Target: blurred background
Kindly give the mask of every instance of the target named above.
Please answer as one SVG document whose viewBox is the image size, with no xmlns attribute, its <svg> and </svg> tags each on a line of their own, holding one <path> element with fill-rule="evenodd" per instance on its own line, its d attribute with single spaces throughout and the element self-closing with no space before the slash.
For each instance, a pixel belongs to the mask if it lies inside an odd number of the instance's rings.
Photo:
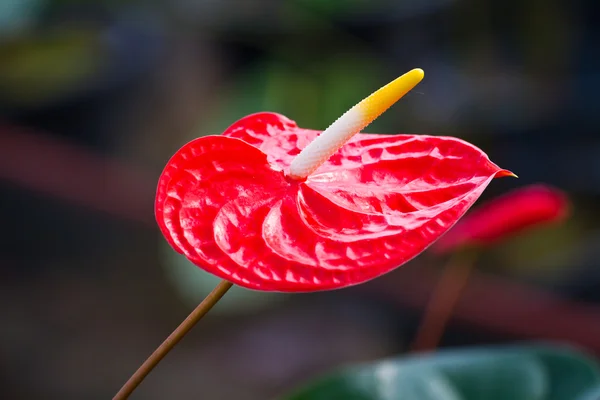
<svg viewBox="0 0 600 400">
<path fill-rule="evenodd" d="M 511 239 L 483 253 L 441 344 L 445 347 L 544 339 L 568 342 L 600 355 L 600 152 L 600 24 L 594 24 L 600 14 L 600 3 L 593 0 L 343 0 L 84 0 L 0 0 L 0 217 L 3 225 L 0 244 L 0 394 L 5 399 L 104 399 L 112 396 L 136 368 L 218 282 L 170 250 L 154 222 L 153 205 L 157 179 L 169 157 L 188 140 L 205 134 L 218 134 L 242 116 L 259 111 L 279 111 L 305 128 L 322 129 L 366 95 L 412 68 L 424 68 L 426 77 L 419 87 L 368 128 L 370 132 L 454 135 L 480 146 L 498 164 L 517 173 L 521 179 L 494 180 L 480 202 L 526 184 L 540 182 L 566 190 L 573 206 L 570 218 L 563 223 Z M 134 399 L 270 399 L 333 367 L 403 353 L 412 339 L 443 260 L 426 253 L 396 271 L 359 287 L 318 294 L 265 294 L 234 288 L 144 382 Z"/>
</svg>

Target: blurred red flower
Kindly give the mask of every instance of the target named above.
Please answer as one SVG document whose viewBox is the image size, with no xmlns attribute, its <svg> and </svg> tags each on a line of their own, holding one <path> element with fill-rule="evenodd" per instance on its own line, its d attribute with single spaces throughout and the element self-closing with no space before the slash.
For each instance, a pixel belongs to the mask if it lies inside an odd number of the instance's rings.
<svg viewBox="0 0 600 400">
<path fill-rule="evenodd" d="M 527 230 L 565 219 L 569 213 L 570 207 L 566 194 L 560 190 L 543 184 L 535 184 L 519 188 L 487 202 L 470 212 L 432 246 L 434 252 L 443 253 L 455 250 L 460 247 L 471 246 L 491 245 Z"/>
</svg>

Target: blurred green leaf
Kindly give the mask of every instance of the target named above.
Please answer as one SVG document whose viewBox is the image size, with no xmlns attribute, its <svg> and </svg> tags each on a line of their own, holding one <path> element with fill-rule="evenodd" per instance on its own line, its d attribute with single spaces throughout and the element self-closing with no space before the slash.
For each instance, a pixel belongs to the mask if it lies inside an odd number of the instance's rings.
<svg viewBox="0 0 600 400">
<path fill-rule="evenodd" d="M 589 396 L 590 390 L 600 383 L 600 370 L 593 360 L 575 351 L 566 348 L 536 345 L 535 346 L 493 347 L 463 350 L 441 351 L 436 354 L 398 358 L 346 369 L 317 381 L 291 395 L 287 400 L 333 400 L 337 399 L 356 400 L 561 400 L 574 400 L 581 396 Z"/>
<path fill-rule="evenodd" d="M 43 36 L 27 36 L 4 44 L 0 49 L 0 96 L 3 100 L 18 104 L 31 104 L 48 101 L 58 98 L 84 85 L 101 69 L 104 55 L 97 32 L 92 31 L 63 29 L 47 33 Z"/>
<path fill-rule="evenodd" d="M 558 224 L 547 225 L 524 233 L 511 238 L 487 250 L 504 272 L 517 276 L 530 276 L 540 280 L 549 281 L 558 280 L 562 276 L 571 272 L 572 262 L 572 251 L 581 241 L 585 240 L 586 226 L 591 217 L 583 214 L 575 208 L 574 215 Z M 486 267 L 484 262 L 481 267 Z"/>
<path fill-rule="evenodd" d="M 578 400 L 599 400 L 600 398 L 600 385 L 597 386 L 589 390 L 582 396 L 577 399 Z"/>
</svg>

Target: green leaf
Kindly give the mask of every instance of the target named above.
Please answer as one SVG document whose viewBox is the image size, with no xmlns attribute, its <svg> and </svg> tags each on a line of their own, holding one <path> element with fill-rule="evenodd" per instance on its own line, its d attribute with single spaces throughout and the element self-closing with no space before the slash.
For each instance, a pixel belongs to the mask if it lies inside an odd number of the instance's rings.
<svg viewBox="0 0 600 400">
<path fill-rule="evenodd" d="M 573 350 L 563 347 L 535 345 L 512 347 L 494 347 L 445 351 L 429 355 L 402 357 L 345 369 L 315 382 L 289 396 L 286 400 L 333 400 L 337 399 L 360 400 L 514 400 L 572 400 L 580 396 L 588 396 L 589 391 L 600 383 L 600 370 L 593 360 Z M 586 397 L 581 400 L 591 400 Z"/>
<path fill-rule="evenodd" d="M 599 385 L 585 392 L 582 396 L 577 398 L 577 400 L 599 400 L 600 398 L 600 385 Z"/>
</svg>

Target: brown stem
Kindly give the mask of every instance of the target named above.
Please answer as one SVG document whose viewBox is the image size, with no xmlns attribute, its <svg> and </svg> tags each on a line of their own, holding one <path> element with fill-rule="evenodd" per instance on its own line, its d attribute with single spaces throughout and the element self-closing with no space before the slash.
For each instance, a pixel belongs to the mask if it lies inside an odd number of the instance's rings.
<svg viewBox="0 0 600 400">
<path fill-rule="evenodd" d="M 143 380 L 152 370 L 166 355 L 193 327 L 221 298 L 233 285 L 230 281 L 222 280 L 215 288 L 169 336 L 136 371 L 114 397 L 113 400 L 118 400 L 127 399 L 131 394 Z"/>
<path fill-rule="evenodd" d="M 423 318 L 410 348 L 411 351 L 423 351 L 435 349 L 438 345 L 448 322 L 459 299 L 463 290 L 467 283 L 475 262 L 476 256 L 475 251 L 467 251 L 458 252 L 444 268 L 435 289 L 425 310 Z"/>
</svg>

